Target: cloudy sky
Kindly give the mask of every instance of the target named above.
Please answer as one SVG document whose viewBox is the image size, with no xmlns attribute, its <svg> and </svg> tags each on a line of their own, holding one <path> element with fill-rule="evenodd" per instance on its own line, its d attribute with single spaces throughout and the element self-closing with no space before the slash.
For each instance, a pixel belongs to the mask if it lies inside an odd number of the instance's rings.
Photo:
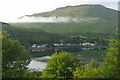
<svg viewBox="0 0 120 80">
<path fill-rule="evenodd" d="M 120 1 L 120 0 L 0 0 L 0 21 L 9 22 L 13 22 L 18 18 L 22 16 L 31 14 L 38 13 L 42 12 L 51 11 L 59 7 L 62 7 L 70 5 L 75 6 L 73 5 L 88 4 L 100 4 L 106 7 L 111 8 L 117 10 L 118 10 L 118 1 Z"/>
</svg>

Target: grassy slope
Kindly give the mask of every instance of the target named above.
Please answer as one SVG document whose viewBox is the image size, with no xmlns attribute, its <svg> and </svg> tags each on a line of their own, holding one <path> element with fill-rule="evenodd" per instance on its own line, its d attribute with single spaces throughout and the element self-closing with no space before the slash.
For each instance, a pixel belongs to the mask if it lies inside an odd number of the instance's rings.
<svg viewBox="0 0 120 80">
<path fill-rule="evenodd" d="M 39 13 L 31 15 L 26 15 L 28 16 L 32 16 L 39 17 L 40 16 L 45 17 L 49 17 L 53 16 L 58 17 L 67 17 L 65 16 L 70 17 L 81 18 L 81 17 L 85 18 L 86 17 L 98 17 L 111 22 L 115 22 L 117 19 L 116 20 L 117 16 L 117 11 L 107 8 L 101 5 L 80 5 L 78 6 L 70 6 L 59 8 L 58 8 L 55 10 L 49 12 Z"/>
<path fill-rule="evenodd" d="M 58 17 L 63 17 L 80 18 L 100 18 L 100 20 L 87 22 L 81 23 L 77 23 L 73 22 L 69 23 L 25 23 L 13 24 L 18 26 L 22 27 L 20 26 L 27 28 L 36 28 L 40 30 L 40 29 L 44 31 L 46 31 L 52 33 L 76 33 L 80 32 L 85 33 L 85 32 L 96 33 L 105 33 L 103 34 L 113 33 L 113 32 L 117 26 L 117 15 L 118 17 L 117 11 L 110 9 L 107 8 L 103 6 L 99 5 L 80 5 L 78 6 L 70 6 L 59 8 L 58 8 L 55 10 L 49 12 L 39 13 L 31 15 L 26 15 L 28 16 L 41 17 L 39 16 L 45 17 L 49 17 L 53 16 Z"/>
<path fill-rule="evenodd" d="M 111 23 L 102 22 L 98 22 L 96 23 L 16 23 L 11 25 L 13 25 L 20 26 L 18 27 L 31 28 L 35 28 L 39 30 L 41 30 L 52 33 L 75 33 L 79 32 L 86 33 L 84 32 L 97 33 L 103 33 L 107 34 L 108 33 L 112 33 L 114 29 L 118 26 Z"/>
</svg>

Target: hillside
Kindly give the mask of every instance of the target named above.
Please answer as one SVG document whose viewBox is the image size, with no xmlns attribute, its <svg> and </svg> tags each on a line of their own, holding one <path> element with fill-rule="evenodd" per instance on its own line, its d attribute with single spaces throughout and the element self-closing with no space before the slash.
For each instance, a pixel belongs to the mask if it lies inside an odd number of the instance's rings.
<svg viewBox="0 0 120 80">
<path fill-rule="evenodd" d="M 44 23 L 38 22 L 40 23 L 15 23 L 11 25 L 19 26 L 20 27 L 29 29 L 30 28 L 36 28 L 36 29 L 45 31 L 51 33 L 60 33 L 58 34 L 65 33 L 70 33 L 68 34 L 72 33 L 70 34 L 83 33 L 96 33 L 94 34 L 99 33 L 100 33 L 104 35 L 105 34 L 110 34 L 114 32 L 115 28 L 116 26 L 117 28 L 117 24 L 115 27 L 112 23 L 100 23 L 102 22 L 94 23 Z"/>
<path fill-rule="evenodd" d="M 31 17 L 31 16 L 38 17 L 63 17 L 78 18 L 100 18 L 104 20 L 112 21 L 116 21 L 117 19 L 116 20 L 117 16 L 117 11 L 107 8 L 101 5 L 80 5 L 76 6 L 70 6 L 58 8 L 52 11 L 48 12 L 38 13 L 31 15 L 25 15 Z"/>
<path fill-rule="evenodd" d="M 10 33 L 10 38 L 17 40 L 19 40 L 22 45 L 31 46 L 31 45 L 36 43 L 41 44 L 45 44 L 45 43 L 49 44 L 50 42 L 50 44 L 56 42 L 54 41 L 59 42 L 60 42 L 60 40 L 65 38 L 65 36 L 57 34 L 53 34 L 45 32 L 41 30 L 38 30 L 34 28 L 27 29 L 14 26 L 10 25 L 3 24 L 2 29 L 3 30 L 7 31 L 8 33 L 9 35 Z"/>
<path fill-rule="evenodd" d="M 32 20 L 38 20 L 38 21 L 23 23 L 13 23 L 11 24 L 19 27 L 28 28 L 35 28 L 39 30 L 42 30 L 46 32 L 53 33 L 57 33 L 61 34 L 62 33 L 73 34 L 77 34 L 82 35 L 79 33 L 88 33 L 89 36 L 89 33 L 94 35 L 95 34 L 100 34 L 104 36 L 104 35 L 113 34 L 118 25 L 117 23 L 118 21 L 118 12 L 114 10 L 107 8 L 101 5 L 81 5 L 77 6 L 69 6 L 55 9 L 55 10 L 48 12 L 41 13 L 37 13 L 32 15 L 27 15 L 20 18 L 21 19 L 25 18 L 23 17 L 28 17 Z"/>
</svg>

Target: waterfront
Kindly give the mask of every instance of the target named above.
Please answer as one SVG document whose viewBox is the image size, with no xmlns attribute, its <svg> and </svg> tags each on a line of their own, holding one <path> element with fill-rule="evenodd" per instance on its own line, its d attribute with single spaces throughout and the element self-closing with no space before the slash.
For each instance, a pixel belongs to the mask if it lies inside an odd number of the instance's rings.
<svg viewBox="0 0 120 80">
<path fill-rule="evenodd" d="M 28 70 L 31 71 L 43 71 L 43 68 L 44 70 L 46 66 L 48 61 L 51 57 L 50 57 L 53 53 L 58 52 L 66 51 L 70 53 L 71 53 L 72 57 L 73 56 L 81 55 L 81 58 L 85 60 L 84 62 L 85 64 L 90 62 L 92 58 L 96 59 L 97 61 L 102 62 L 101 58 L 105 55 L 105 50 L 103 49 L 98 49 L 84 48 L 68 48 L 66 49 L 60 49 L 48 50 L 40 51 L 36 50 L 32 51 L 31 50 L 32 60 L 28 66 Z"/>
</svg>

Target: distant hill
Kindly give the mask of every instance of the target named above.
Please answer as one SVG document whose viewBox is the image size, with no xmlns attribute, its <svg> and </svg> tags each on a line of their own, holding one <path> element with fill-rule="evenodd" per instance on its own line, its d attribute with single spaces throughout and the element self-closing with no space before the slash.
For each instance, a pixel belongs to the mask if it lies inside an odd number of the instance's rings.
<svg viewBox="0 0 120 80">
<path fill-rule="evenodd" d="M 32 15 L 28 15 L 21 17 L 21 19 L 27 16 L 31 18 L 32 17 L 36 18 L 40 20 L 42 20 L 42 18 L 46 18 L 44 19 L 47 21 L 47 19 L 51 20 L 52 18 L 50 17 L 53 17 L 54 20 L 52 21 L 56 21 L 62 18 L 63 21 L 67 21 L 68 19 L 68 22 L 34 22 L 33 24 L 32 22 L 26 23 L 16 23 L 11 25 L 13 25 L 26 28 L 34 28 L 48 32 L 53 33 L 68 33 L 72 34 L 81 33 L 92 33 L 96 34 L 99 33 L 104 35 L 105 34 L 109 34 L 113 33 L 116 28 L 117 28 L 118 24 L 118 11 L 107 8 L 101 5 L 80 5 L 76 6 L 70 6 L 58 8 L 52 11 L 40 13 L 37 13 Z"/>
<path fill-rule="evenodd" d="M 49 43 L 47 44 L 51 43 L 54 43 L 56 40 L 56 42 L 60 42 L 60 40 L 65 38 L 67 37 L 62 35 L 56 34 L 48 33 L 41 30 L 38 30 L 34 28 L 25 29 L 25 28 L 18 27 L 10 25 L 3 24 L 2 29 L 3 30 L 7 31 L 8 34 L 10 34 L 10 38 L 17 40 L 19 40 L 22 45 L 26 45 L 30 46 L 30 45 L 38 43 L 39 44 L 40 43 L 44 44 L 45 43 Z"/>
</svg>

